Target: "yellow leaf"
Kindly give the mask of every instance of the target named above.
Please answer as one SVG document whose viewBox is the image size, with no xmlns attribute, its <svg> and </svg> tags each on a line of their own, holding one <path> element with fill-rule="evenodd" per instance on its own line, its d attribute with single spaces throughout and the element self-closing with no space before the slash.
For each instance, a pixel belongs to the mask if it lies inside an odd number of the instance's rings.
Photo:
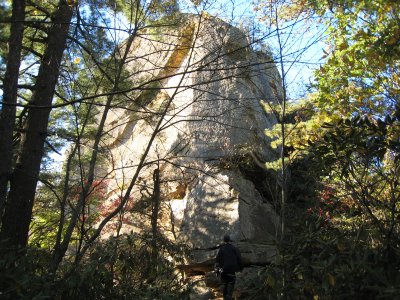
<svg viewBox="0 0 400 300">
<path fill-rule="evenodd" d="M 82 59 L 78 57 L 74 59 L 74 64 L 79 64 L 81 60 Z"/>
<path fill-rule="evenodd" d="M 395 37 L 391 37 L 390 39 L 386 41 L 386 44 L 391 46 L 392 45 L 396 44 L 397 42 L 397 38 Z"/>
<path fill-rule="evenodd" d="M 275 286 L 275 278 L 273 276 L 269 275 L 268 276 L 266 279 L 266 283 L 268 286 L 273 287 Z"/>
<path fill-rule="evenodd" d="M 66 1 L 69 6 L 75 6 L 73 5 L 77 4 L 77 0 L 68 0 Z"/>
<path fill-rule="evenodd" d="M 344 251 L 345 249 L 345 244 L 341 241 L 339 240 L 337 243 L 337 247 L 340 252 Z"/>
<path fill-rule="evenodd" d="M 211 17 L 209 13 L 205 11 L 202 11 L 201 13 L 202 17 L 206 20 L 209 20 Z"/>
<path fill-rule="evenodd" d="M 328 281 L 329 283 L 332 287 L 335 286 L 336 282 L 336 278 L 332 275 L 329 273 L 328 274 Z"/>
</svg>

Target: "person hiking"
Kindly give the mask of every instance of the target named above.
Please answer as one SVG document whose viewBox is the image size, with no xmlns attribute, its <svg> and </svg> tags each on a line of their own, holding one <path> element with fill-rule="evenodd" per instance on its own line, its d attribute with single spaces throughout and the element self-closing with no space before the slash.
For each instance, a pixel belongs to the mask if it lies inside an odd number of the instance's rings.
<svg viewBox="0 0 400 300">
<path fill-rule="evenodd" d="M 242 263 L 240 251 L 233 245 L 229 235 L 224 235 L 223 240 L 224 244 L 220 247 L 218 253 L 216 257 L 216 268 L 220 271 L 221 280 L 224 284 L 223 293 L 223 300 L 231 300 L 233 295 L 234 287 L 236 281 L 236 277 L 235 272 L 242 271 Z"/>
</svg>

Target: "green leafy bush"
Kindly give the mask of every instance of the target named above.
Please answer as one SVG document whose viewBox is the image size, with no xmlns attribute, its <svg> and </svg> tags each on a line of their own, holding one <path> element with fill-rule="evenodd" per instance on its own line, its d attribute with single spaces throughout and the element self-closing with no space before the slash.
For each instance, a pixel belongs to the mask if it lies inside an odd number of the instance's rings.
<svg viewBox="0 0 400 300">
<path fill-rule="evenodd" d="M 53 276 L 48 272 L 51 256 L 48 251 L 32 248 L 28 249 L 26 255 L 16 258 L 5 256 L 0 259 L 0 268 L 5 271 L 0 274 L 1 299 L 152 299 L 185 299 L 185 290 L 180 281 L 180 274 L 177 273 L 171 258 L 175 257 L 178 262 L 184 251 L 182 247 L 169 243 L 165 240 L 159 240 L 156 254 L 154 252 L 152 241 L 147 235 L 132 235 L 116 237 L 97 243 L 86 257 L 76 266 L 73 261 L 65 260 L 57 274 Z"/>
</svg>

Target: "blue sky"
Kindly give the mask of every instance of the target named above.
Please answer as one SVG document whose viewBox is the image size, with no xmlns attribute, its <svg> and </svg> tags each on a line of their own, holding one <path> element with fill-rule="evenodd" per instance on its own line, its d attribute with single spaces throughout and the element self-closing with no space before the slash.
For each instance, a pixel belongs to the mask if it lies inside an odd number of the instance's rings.
<svg viewBox="0 0 400 300">
<path fill-rule="evenodd" d="M 281 30 L 281 38 L 285 45 L 283 50 L 284 54 L 284 64 L 288 95 L 292 99 L 298 99 L 304 96 L 308 87 L 313 79 L 312 72 L 323 63 L 323 49 L 325 46 L 322 41 L 318 41 L 323 35 L 323 24 L 312 24 L 305 22 L 299 22 L 296 26 Z M 257 15 L 254 10 L 254 5 L 252 0 L 203 0 L 200 5 L 195 6 L 191 0 L 183 0 L 179 1 L 181 12 L 200 13 L 204 10 L 211 15 L 218 17 L 231 24 L 254 33 L 254 28 L 259 32 L 255 35 L 261 36 L 268 35 L 262 42 L 267 45 L 272 51 L 276 60 L 279 61 L 279 46 L 276 34 L 268 34 L 268 31 L 274 30 L 274 28 L 268 28 L 265 23 L 259 21 L 260 15 Z M 110 13 L 109 18 L 114 23 L 113 27 L 117 28 L 128 29 L 129 27 L 122 14 L 115 14 Z M 127 36 L 126 32 L 117 30 L 113 32 L 109 32 L 116 40 L 122 42 Z"/>
<path fill-rule="evenodd" d="M 289 98 L 295 100 L 304 96 L 307 91 L 307 88 L 313 80 L 313 71 L 323 63 L 323 50 L 326 46 L 322 41 L 325 29 L 323 24 L 302 21 L 295 26 L 288 26 L 291 24 L 282 24 L 289 27 L 280 31 L 281 35 L 281 39 L 285 44 L 283 48 L 285 73 Z M 259 21 L 259 17 L 254 10 L 254 5 L 252 0 L 215 0 L 203 1 L 202 5 L 195 8 L 190 0 L 181 0 L 181 7 L 187 10 L 188 12 L 205 10 L 211 15 L 216 16 L 238 27 L 246 29 L 252 33 L 255 29 L 259 32 L 255 35 L 262 36 L 268 36 L 261 41 L 266 44 L 272 51 L 276 60 L 279 61 L 279 44 L 276 34 L 267 34 L 275 29 L 269 28 L 266 24 Z"/>
</svg>

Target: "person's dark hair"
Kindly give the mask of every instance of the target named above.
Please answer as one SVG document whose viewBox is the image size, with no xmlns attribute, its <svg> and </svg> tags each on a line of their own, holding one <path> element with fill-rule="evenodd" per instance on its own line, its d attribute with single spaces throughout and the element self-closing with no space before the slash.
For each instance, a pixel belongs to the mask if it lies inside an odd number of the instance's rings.
<svg viewBox="0 0 400 300">
<path fill-rule="evenodd" d="M 226 234 L 225 236 L 224 234 L 223 241 L 227 243 L 227 242 L 231 242 L 233 240 L 231 240 L 229 235 Z"/>
</svg>

